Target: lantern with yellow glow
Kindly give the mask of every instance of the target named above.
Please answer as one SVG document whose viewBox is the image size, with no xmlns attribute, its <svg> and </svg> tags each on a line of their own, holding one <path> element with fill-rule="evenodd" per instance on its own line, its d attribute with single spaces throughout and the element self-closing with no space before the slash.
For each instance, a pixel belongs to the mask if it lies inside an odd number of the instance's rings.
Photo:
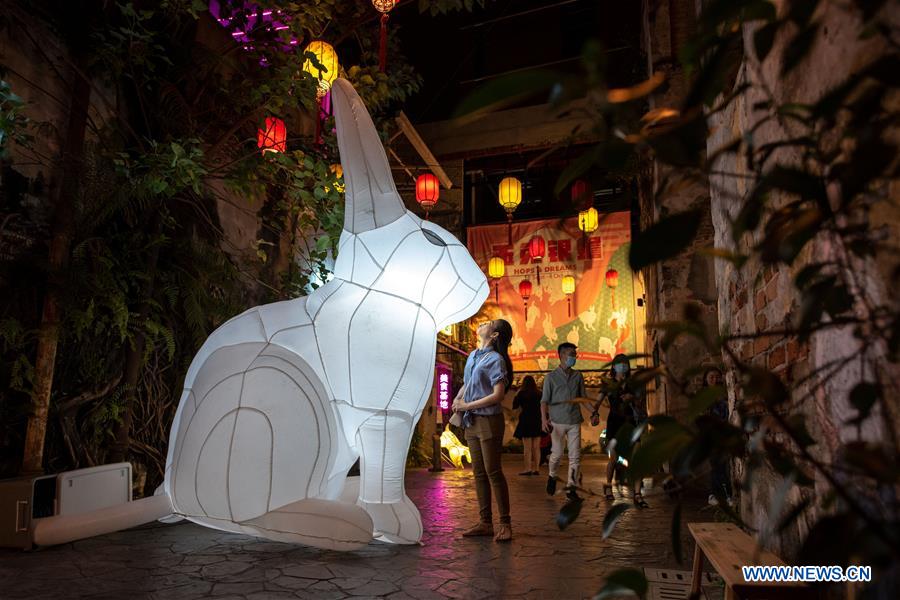
<svg viewBox="0 0 900 600">
<path fill-rule="evenodd" d="M 562 278 L 562 291 L 566 294 L 567 298 L 568 308 L 568 316 L 571 317 L 572 315 L 572 307 L 571 298 L 574 293 L 575 289 L 575 277 L 571 275 L 567 275 Z"/>
<path fill-rule="evenodd" d="M 399 0 L 372 0 L 373 7 L 381 13 L 381 22 L 379 46 L 379 64 L 381 72 L 385 72 L 386 68 L 387 34 L 387 24 L 389 17 L 388 13 L 398 4 Z"/>
<path fill-rule="evenodd" d="M 499 203 L 506 212 L 508 220 L 508 232 L 509 244 L 512 244 L 511 230 L 512 216 L 522 200 L 522 183 L 516 177 L 507 177 L 500 181 L 498 199 Z"/>
<path fill-rule="evenodd" d="M 424 173 L 417 178 L 416 183 L 416 200 L 425 211 L 425 217 L 427 221 L 429 211 L 435 206 L 439 198 L 439 182 L 437 177 L 431 173 Z"/>
<path fill-rule="evenodd" d="M 545 255 L 546 249 L 546 245 L 544 239 L 540 236 L 535 235 L 530 239 L 528 246 L 529 252 L 532 262 L 537 261 L 536 272 L 537 277 L 536 280 L 538 285 L 540 286 L 540 280 L 541 262 Z"/>
<path fill-rule="evenodd" d="M 468 447 L 462 444 L 448 426 L 442 433 L 440 439 L 441 448 L 446 449 L 451 463 L 457 468 L 463 468 L 462 458 L 465 457 L 471 465 L 472 461 L 470 451 Z"/>
<path fill-rule="evenodd" d="M 345 189 L 345 184 L 343 178 L 343 169 L 341 163 L 336 163 L 329 166 L 329 169 L 336 179 L 335 188 L 339 193 L 344 193 Z"/>
<path fill-rule="evenodd" d="M 488 264 L 488 275 L 494 280 L 495 290 L 495 299 L 498 304 L 499 302 L 499 279 L 505 275 L 505 262 L 503 258 L 499 257 L 492 257 Z"/>
<path fill-rule="evenodd" d="M 618 284 L 618 272 L 614 269 L 610 269 L 606 272 L 605 277 L 606 285 L 610 288 L 611 302 L 612 311 L 616 309 L 615 296 L 615 289 Z"/>
<path fill-rule="evenodd" d="M 322 68 L 318 67 L 308 57 L 303 64 L 303 71 L 308 73 L 318 80 L 317 98 L 321 99 L 330 89 L 332 84 L 338 76 L 339 68 L 339 63 L 337 54 L 333 47 L 326 42 L 319 40 L 314 40 L 304 49 L 304 54 L 308 53 L 313 54 Z"/>
<path fill-rule="evenodd" d="M 580 230 L 586 234 L 591 233 L 597 229 L 599 225 L 599 217 L 598 212 L 595 208 L 591 207 L 578 213 L 578 225 Z"/>
<path fill-rule="evenodd" d="M 525 317 L 526 323 L 528 316 L 528 301 L 532 293 L 532 285 L 529 280 L 525 279 L 519 283 L 519 293 L 523 300 L 525 308 Z"/>
<path fill-rule="evenodd" d="M 284 121 L 275 117 L 266 117 L 264 125 L 264 129 L 258 129 L 258 146 L 264 155 L 268 152 L 286 152 L 286 127 Z"/>
</svg>

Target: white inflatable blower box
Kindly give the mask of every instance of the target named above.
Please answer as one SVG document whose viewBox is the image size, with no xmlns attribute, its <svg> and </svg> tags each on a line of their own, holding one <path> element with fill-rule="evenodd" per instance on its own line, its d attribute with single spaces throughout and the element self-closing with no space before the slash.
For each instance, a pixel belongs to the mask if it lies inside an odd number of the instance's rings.
<svg viewBox="0 0 900 600">
<path fill-rule="evenodd" d="M 71 516 L 88 514 L 94 511 L 130 503 L 132 492 L 132 468 L 130 463 L 116 463 L 65 472 L 54 475 L 42 475 L 4 480 L 0 481 L 0 547 L 10 547 L 30 549 L 35 542 L 34 531 L 44 521 L 59 516 Z"/>
</svg>

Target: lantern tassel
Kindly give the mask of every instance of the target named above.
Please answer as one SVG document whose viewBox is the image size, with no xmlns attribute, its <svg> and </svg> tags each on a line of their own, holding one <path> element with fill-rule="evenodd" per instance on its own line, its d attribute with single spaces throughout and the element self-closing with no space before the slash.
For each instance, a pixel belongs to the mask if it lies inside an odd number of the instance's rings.
<svg viewBox="0 0 900 600">
<path fill-rule="evenodd" d="M 499 305 L 499 282 L 495 283 L 495 302 Z"/>
<path fill-rule="evenodd" d="M 387 24 L 389 17 L 387 13 L 382 13 L 381 19 L 379 53 L 380 70 L 383 74 L 386 70 L 387 40 Z"/>
<path fill-rule="evenodd" d="M 568 311 L 568 315 L 571 319 L 572 314 L 571 301 L 571 296 L 569 296 L 568 298 L 567 296 Z"/>
<path fill-rule="evenodd" d="M 540 286 L 540 274 L 541 266 L 539 262 L 536 267 L 536 281 L 538 286 Z"/>
</svg>

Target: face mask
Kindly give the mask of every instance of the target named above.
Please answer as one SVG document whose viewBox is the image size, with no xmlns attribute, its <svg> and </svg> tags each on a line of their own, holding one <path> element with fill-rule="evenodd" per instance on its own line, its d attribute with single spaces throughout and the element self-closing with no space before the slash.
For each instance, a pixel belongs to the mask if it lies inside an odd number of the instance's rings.
<svg viewBox="0 0 900 600">
<path fill-rule="evenodd" d="M 624 375 L 628 370 L 628 365 L 627 365 L 623 363 L 618 363 L 620 364 L 617 364 L 613 367 L 616 373 L 620 375 Z"/>
<path fill-rule="evenodd" d="M 566 367 L 571 368 L 576 364 L 576 357 L 570 356 L 568 356 L 565 361 L 565 363 Z"/>
</svg>

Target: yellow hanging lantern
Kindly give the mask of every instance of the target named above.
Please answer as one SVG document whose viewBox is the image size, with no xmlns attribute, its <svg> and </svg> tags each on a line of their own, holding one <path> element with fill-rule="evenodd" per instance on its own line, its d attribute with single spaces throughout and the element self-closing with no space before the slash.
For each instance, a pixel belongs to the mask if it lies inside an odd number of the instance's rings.
<svg viewBox="0 0 900 600">
<path fill-rule="evenodd" d="M 494 280 L 495 290 L 495 299 L 498 304 L 499 302 L 499 279 L 505 275 L 505 262 L 503 258 L 499 257 L 492 257 L 488 264 L 488 275 Z"/>
<path fill-rule="evenodd" d="M 339 180 L 335 184 L 335 189 L 340 193 L 344 193 L 345 189 L 345 185 L 343 179 L 343 171 L 342 166 L 339 162 L 334 164 L 330 165 L 329 169 L 334 175 L 336 180 Z"/>
<path fill-rule="evenodd" d="M 305 48 L 304 53 L 309 53 L 313 54 L 318 62 L 322 65 L 322 69 L 314 65 L 310 59 L 305 60 L 303 66 L 303 71 L 308 73 L 313 77 L 319 80 L 319 89 L 316 96 L 322 97 L 330 90 L 332 83 L 336 80 L 339 70 L 339 63 L 337 54 L 333 47 L 325 41 L 317 40 L 312 42 Z"/>
<path fill-rule="evenodd" d="M 522 201 L 522 185 L 521 181 L 514 177 L 507 177 L 500 181 L 499 188 L 498 201 L 507 213 L 508 223 L 508 244 L 512 244 L 511 226 L 513 213 Z"/>
<path fill-rule="evenodd" d="M 575 277 L 571 275 L 567 275 L 562 278 L 562 291 L 566 294 L 567 298 L 568 308 L 568 314 L 570 318 L 572 314 L 571 297 L 575 290 Z"/>
<path fill-rule="evenodd" d="M 522 183 L 516 177 L 507 177 L 500 182 L 499 189 L 499 202 L 509 216 L 514 212 L 521 202 L 522 198 Z"/>
<path fill-rule="evenodd" d="M 595 208 L 591 207 L 578 213 L 578 228 L 586 234 L 591 233 L 597 229 L 599 225 L 599 217 L 598 212 Z"/>
</svg>

